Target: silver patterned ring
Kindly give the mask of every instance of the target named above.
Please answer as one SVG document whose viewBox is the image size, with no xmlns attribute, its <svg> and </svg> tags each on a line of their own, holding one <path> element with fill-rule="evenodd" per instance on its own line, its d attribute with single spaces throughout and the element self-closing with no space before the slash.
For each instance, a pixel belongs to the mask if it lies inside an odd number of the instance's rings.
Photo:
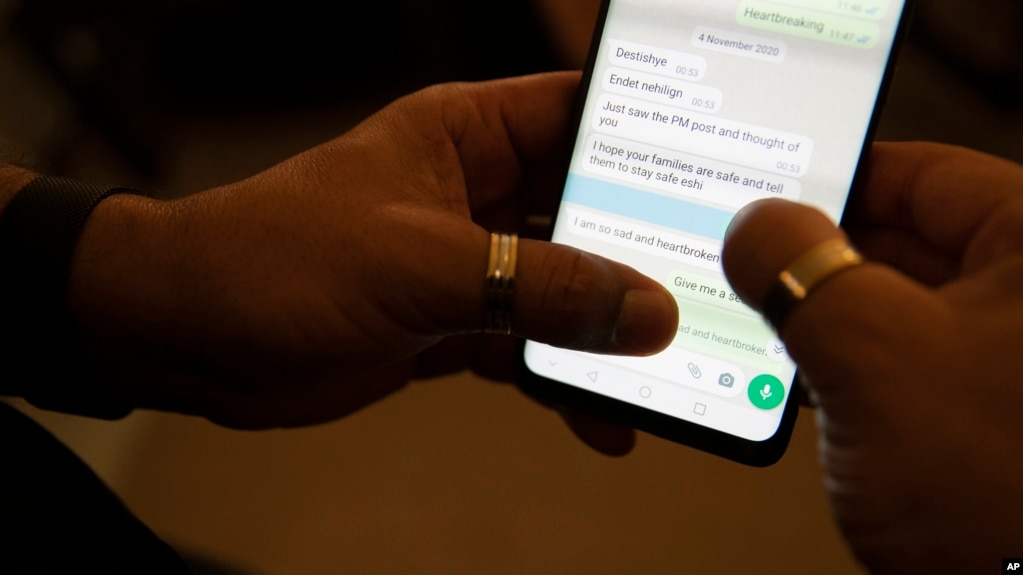
<svg viewBox="0 0 1023 575">
<path fill-rule="evenodd" d="M 514 234 L 495 233 L 490 234 L 490 245 L 485 290 L 484 331 L 488 333 L 511 334 L 510 314 L 514 292 L 518 242 L 518 236 Z"/>
</svg>

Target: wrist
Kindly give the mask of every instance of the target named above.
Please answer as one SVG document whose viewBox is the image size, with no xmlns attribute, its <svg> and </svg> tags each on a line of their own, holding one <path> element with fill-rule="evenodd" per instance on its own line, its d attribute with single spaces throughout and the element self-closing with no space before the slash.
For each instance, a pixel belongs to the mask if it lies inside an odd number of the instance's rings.
<svg viewBox="0 0 1023 575">
<path fill-rule="evenodd" d="M 92 345 L 98 342 L 132 337 L 142 323 L 160 323 L 158 309 L 164 299 L 159 292 L 172 278 L 166 277 L 168 254 L 165 239 L 166 220 L 163 216 L 165 202 L 141 196 L 124 194 L 109 197 L 96 207 L 83 229 L 70 263 L 67 291 L 68 310 L 83 339 Z"/>
</svg>

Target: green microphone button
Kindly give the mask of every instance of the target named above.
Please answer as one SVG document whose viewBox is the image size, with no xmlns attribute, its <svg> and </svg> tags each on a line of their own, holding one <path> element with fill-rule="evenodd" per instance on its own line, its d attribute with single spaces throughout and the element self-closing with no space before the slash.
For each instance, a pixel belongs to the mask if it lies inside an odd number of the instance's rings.
<svg viewBox="0 0 1023 575">
<path fill-rule="evenodd" d="M 762 374 L 753 378 L 749 384 L 747 389 L 747 393 L 750 400 L 755 407 L 765 410 L 773 409 L 779 406 L 784 399 L 785 391 L 783 384 L 777 377 L 767 374 Z"/>
</svg>

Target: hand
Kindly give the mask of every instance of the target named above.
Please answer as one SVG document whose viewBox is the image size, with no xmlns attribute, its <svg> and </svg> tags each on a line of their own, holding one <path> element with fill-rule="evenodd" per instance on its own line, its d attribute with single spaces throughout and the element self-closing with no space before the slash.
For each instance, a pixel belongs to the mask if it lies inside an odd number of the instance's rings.
<svg viewBox="0 0 1023 575">
<path fill-rule="evenodd" d="M 803 383 L 818 406 L 821 459 L 837 520 L 858 558 L 874 573 L 979 573 L 1016 554 L 1023 537 L 1023 457 L 1023 395 L 1019 383 L 1023 361 L 1023 166 L 964 149 L 928 144 L 879 144 L 874 147 L 864 192 L 852 200 L 847 232 L 871 263 L 843 271 L 822 283 L 790 313 L 780 335 L 800 369 Z M 768 199 L 738 213 L 725 240 L 723 260 L 727 275 L 742 298 L 759 308 L 777 273 L 810 247 L 843 233 L 815 209 Z"/>
<path fill-rule="evenodd" d="M 570 111 L 579 75 L 551 74 L 495 82 L 436 86 L 395 102 L 348 133 L 244 181 L 166 203 L 122 194 L 108 199 L 92 213 L 76 253 L 70 284 L 70 305 L 93 352 L 91 369 L 107 394 L 131 399 L 136 405 L 199 414 L 224 425 L 247 428 L 302 425 L 337 418 L 395 391 L 416 374 L 433 374 L 466 368 L 467 363 L 493 364 L 493 357 L 479 355 L 495 346 L 495 338 L 466 338 L 482 328 L 489 230 L 518 231 L 529 213 L 549 213 L 556 200 Z M 668 345 L 674 333 L 678 309 L 666 289 L 630 268 L 567 247 L 534 240 L 520 241 L 516 293 L 510 322 L 516 334 L 555 345 L 606 353 L 650 354 Z M 496 338 L 501 363 L 510 360 L 511 338 Z"/>
</svg>

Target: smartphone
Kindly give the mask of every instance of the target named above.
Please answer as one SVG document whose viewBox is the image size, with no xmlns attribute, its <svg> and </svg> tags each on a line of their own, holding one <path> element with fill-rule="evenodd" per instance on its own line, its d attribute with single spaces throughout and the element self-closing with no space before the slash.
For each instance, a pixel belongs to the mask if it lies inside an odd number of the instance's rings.
<svg viewBox="0 0 1023 575">
<path fill-rule="evenodd" d="M 604 0 L 582 84 L 575 140 L 551 239 L 625 263 L 662 282 L 675 296 L 681 313 L 678 333 L 667 350 L 647 358 L 594 355 L 526 341 L 521 355 L 519 379 L 526 391 L 585 409 L 654 434 L 756 467 L 777 462 L 786 449 L 798 409 L 794 391 L 796 367 L 770 326 L 733 292 L 723 274 L 720 257 L 723 235 L 736 210 L 756 198 L 779 197 L 814 205 L 838 222 L 869 143 L 909 9 L 907 0 Z"/>
</svg>

